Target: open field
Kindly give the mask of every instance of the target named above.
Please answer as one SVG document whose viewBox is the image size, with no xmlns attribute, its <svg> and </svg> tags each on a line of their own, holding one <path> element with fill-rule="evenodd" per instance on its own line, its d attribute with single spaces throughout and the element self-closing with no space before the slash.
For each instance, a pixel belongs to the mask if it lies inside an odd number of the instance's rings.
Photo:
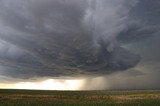
<svg viewBox="0 0 160 106">
<path fill-rule="evenodd" d="M 0 90 L 0 106 L 160 106 L 160 91 L 43 91 L 23 90 Z"/>
</svg>

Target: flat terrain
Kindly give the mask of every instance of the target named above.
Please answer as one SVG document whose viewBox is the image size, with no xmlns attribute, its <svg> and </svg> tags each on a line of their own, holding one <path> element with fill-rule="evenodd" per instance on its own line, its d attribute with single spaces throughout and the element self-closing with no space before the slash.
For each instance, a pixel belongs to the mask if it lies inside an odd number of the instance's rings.
<svg viewBox="0 0 160 106">
<path fill-rule="evenodd" d="M 0 106 L 160 106 L 160 91 L 114 91 L 42 91 L 24 90 L 0 90 Z"/>
</svg>

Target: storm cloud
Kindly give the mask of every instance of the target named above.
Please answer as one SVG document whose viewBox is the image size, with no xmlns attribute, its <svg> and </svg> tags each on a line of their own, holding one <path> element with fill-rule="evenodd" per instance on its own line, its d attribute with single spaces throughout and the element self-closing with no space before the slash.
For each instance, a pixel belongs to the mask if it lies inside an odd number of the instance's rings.
<svg viewBox="0 0 160 106">
<path fill-rule="evenodd" d="M 0 0 L 0 72 L 1 76 L 10 78 L 15 77 L 25 79 L 29 79 L 35 77 L 73 77 L 77 76 L 81 77 L 90 76 L 96 76 L 105 75 L 132 69 L 137 66 L 139 62 L 144 60 L 142 52 L 135 46 L 135 42 L 141 42 L 141 45 L 143 45 L 144 40 L 152 38 L 159 34 L 160 24 L 160 9 L 159 11 L 160 4 L 159 0 L 83 0 L 13 0 Z"/>
</svg>

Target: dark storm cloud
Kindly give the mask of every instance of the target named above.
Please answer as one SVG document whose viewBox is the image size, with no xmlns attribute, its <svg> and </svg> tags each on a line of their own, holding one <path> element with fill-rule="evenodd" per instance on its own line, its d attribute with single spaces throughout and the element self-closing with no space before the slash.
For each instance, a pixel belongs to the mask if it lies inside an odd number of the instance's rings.
<svg viewBox="0 0 160 106">
<path fill-rule="evenodd" d="M 126 70 L 135 66 L 136 66 L 140 59 L 140 56 L 120 46 L 119 42 L 131 41 L 132 39 L 137 40 L 145 38 L 146 33 L 151 36 L 156 33 L 159 25 L 154 22 L 147 22 L 154 17 L 149 18 L 150 14 L 156 7 L 159 7 L 159 1 L 157 0 L 154 8 L 149 8 L 150 13 L 146 13 L 148 10 L 141 10 L 140 12 L 135 9 L 148 7 L 145 0 L 97 0 L 31 0 L 0 0 L 0 67 L 1 65 L 0 74 L 4 76 L 8 76 L 25 78 L 50 76 L 57 77 L 67 76 L 100 75 Z M 148 14 L 144 20 L 143 19 L 143 15 L 145 15 Z M 149 0 L 154 5 L 153 1 Z"/>
<path fill-rule="evenodd" d="M 154 2 L 151 0 L 139 0 L 139 1 L 130 11 L 128 15 L 128 20 L 126 29 L 125 29 L 119 33 L 118 39 L 120 42 L 127 43 L 135 42 L 144 40 L 144 39 L 152 37 L 158 33 L 159 33 L 160 25 L 160 8 L 159 10 L 160 5 L 160 1 L 158 0 L 154 0 Z"/>
</svg>

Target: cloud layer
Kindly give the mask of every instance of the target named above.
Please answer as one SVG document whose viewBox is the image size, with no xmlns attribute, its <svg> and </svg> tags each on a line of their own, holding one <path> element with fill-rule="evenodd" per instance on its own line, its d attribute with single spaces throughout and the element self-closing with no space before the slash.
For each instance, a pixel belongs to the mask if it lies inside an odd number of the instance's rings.
<svg viewBox="0 0 160 106">
<path fill-rule="evenodd" d="M 138 48 L 131 44 L 138 41 L 142 42 L 144 39 L 152 37 L 155 35 L 159 34 L 159 10 L 160 4 L 159 0 L 152 1 L 152 0 L 76 0 L 13 0 L 0 0 L 0 73 L 2 76 L 13 77 L 18 77 L 24 79 L 29 79 L 33 77 L 57 77 L 94 76 L 113 73 L 115 72 L 127 70 L 136 66 L 143 56 L 139 52 L 135 53 Z M 129 52 L 130 47 L 135 47 L 130 51 Z"/>
</svg>

